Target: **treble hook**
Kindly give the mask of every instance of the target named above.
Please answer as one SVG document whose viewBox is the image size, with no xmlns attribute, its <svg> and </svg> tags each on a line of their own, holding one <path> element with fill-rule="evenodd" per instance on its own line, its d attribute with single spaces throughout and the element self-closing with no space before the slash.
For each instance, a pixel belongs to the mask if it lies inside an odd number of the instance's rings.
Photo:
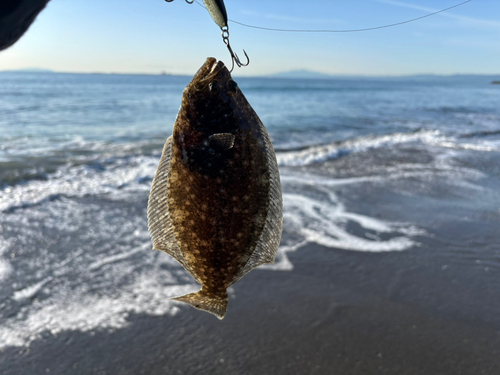
<svg viewBox="0 0 500 375">
<path fill-rule="evenodd" d="M 247 60 L 247 63 L 242 63 L 238 56 L 232 49 L 229 42 L 229 31 L 227 26 L 223 26 L 221 29 L 222 31 L 222 35 L 223 41 L 226 45 L 229 51 L 232 61 L 232 66 L 229 72 L 231 73 L 233 71 L 235 63 L 238 67 L 247 66 L 248 66 L 250 61 L 248 56 L 245 50 L 243 50 Z"/>
<path fill-rule="evenodd" d="M 186 0 L 185 1 L 189 4 L 193 4 L 195 0 L 190 1 Z M 175 0 L 164 0 L 167 2 L 172 2 Z"/>
<path fill-rule="evenodd" d="M 243 51 L 247 60 L 247 63 L 242 63 L 238 56 L 232 49 L 229 42 L 229 36 L 228 19 L 226 9 L 223 0 L 203 0 L 205 7 L 209 13 L 216 24 L 221 28 L 223 41 L 227 47 L 229 51 L 232 61 L 232 66 L 230 72 L 232 72 L 235 64 L 239 67 L 248 66 L 250 61 L 245 49 Z M 197 0 L 184 0 L 188 3 L 191 4 Z M 171 2 L 175 0 L 165 0 L 167 2 Z"/>
</svg>

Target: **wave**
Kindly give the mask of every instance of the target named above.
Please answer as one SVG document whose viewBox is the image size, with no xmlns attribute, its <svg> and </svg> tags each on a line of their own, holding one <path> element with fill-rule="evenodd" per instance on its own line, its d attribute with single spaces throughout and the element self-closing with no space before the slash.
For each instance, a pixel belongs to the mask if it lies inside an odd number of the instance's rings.
<svg viewBox="0 0 500 375">
<path fill-rule="evenodd" d="M 445 135 L 441 132 L 437 130 L 421 130 L 411 133 L 396 133 L 384 135 L 371 135 L 332 143 L 325 145 L 320 145 L 304 148 L 298 148 L 292 151 L 277 152 L 278 165 L 283 166 L 304 166 L 312 164 L 325 162 L 329 160 L 337 159 L 356 152 L 363 152 L 374 149 L 385 148 L 391 148 L 399 145 L 411 143 L 418 143 L 430 146 L 458 149 L 481 151 L 496 151 L 500 150 L 500 143 L 492 142 L 486 142 L 466 143 L 458 141 L 455 137 Z"/>
<path fill-rule="evenodd" d="M 439 131 L 419 131 L 412 133 L 399 133 L 377 136 L 371 135 L 333 143 L 326 145 L 320 145 L 297 151 L 278 153 L 277 158 L 280 166 L 301 166 L 323 162 L 344 156 L 354 152 L 360 152 L 375 148 L 387 147 L 392 145 L 410 142 L 419 141 L 426 138 L 439 136 Z"/>
<path fill-rule="evenodd" d="M 10 186 L 29 182 L 35 180 L 48 180 L 56 171 L 69 167 L 82 166 L 86 165 L 93 168 L 102 168 L 118 159 L 124 159 L 136 156 L 160 156 L 165 137 L 156 137 L 146 140 L 122 143 L 99 141 L 86 141 L 79 137 L 69 142 L 47 142 L 35 146 L 26 144 L 19 139 L 6 145 L 0 146 L 0 189 Z"/>
<path fill-rule="evenodd" d="M 129 189 L 149 190 L 149 183 L 155 174 L 159 159 L 159 156 L 134 156 L 108 159 L 99 163 L 93 163 L 74 166 L 66 165 L 59 168 L 56 173 L 50 174 L 46 180 L 34 180 L 13 186 L 8 186 L 0 191 L 0 213 L 17 209 L 30 207 L 63 197 L 83 197 L 89 195 L 105 194 L 119 196 L 125 194 Z"/>
</svg>

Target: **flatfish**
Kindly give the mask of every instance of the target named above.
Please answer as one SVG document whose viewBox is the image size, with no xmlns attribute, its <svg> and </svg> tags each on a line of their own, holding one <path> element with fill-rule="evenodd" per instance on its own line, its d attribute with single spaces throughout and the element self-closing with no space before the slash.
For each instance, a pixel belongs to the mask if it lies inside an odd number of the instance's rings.
<svg viewBox="0 0 500 375">
<path fill-rule="evenodd" d="M 181 107 L 174 125 L 172 136 L 167 139 L 149 197 L 148 208 L 148 223 L 154 249 L 166 252 L 179 262 L 202 287 L 200 291 L 174 298 L 215 315 L 220 319 L 224 318 L 228 304 L 227 289 L 254 268 L 265 263 L 274 263 L 282 232 L 282 194 L 276 158 L 268 133 L 223 63 L 209 57 L 183 92 Z"/>
</svg>

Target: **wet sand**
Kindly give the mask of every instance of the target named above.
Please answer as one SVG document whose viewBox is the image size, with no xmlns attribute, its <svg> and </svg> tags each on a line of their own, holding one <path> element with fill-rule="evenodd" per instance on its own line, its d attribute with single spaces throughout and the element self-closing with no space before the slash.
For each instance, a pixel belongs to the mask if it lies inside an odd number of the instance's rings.
<svg viewBox="0 0 500 375">
<path fill-rule="evenodd" d="M 176 316 L 153 317 L 144 315 L 129 316 L 130 326 L 113 332 L 101 331 L 85 333 L 74 331 L 52 336 L 49 332 L 26 348 L 8 348 L 0 353 L 0 374 L 345 374 L 471 374 L 500 374 L 500 322 L 497 277 L 490 278 L 484 268 L 444 264 L 436 254 L 440 252 L 438 241 L 427 237 L 419 248 L 400 253 L 372 254 L 309 246 L 289 255 L 294 267 L 294 271 L 255 270 L 235 285 L 235 297 L 231 299 L 227 316 L 223 321 L 185 305 Z"/>
</svg>

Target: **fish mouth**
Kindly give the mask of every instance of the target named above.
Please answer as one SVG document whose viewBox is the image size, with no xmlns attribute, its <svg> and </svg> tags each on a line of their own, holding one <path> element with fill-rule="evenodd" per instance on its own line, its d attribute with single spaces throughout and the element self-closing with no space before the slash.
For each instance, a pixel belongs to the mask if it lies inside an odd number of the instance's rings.
<svg viewBox="0 0 500 375">
<path fill-rule="evenodd" d="M 218 75 L 221 70 L 227 69 L 222 61 L 218 61 L 212 57 L 208 57 L 206 61 L 202 67 L 198 71 L 193 78 L 192 83 L 203 83 L 209 81 L 211 81 L 214 77 Z"/>
<path fill-rule="evenodd" d="M 221 61 L 217 62 L 217 61 L 215 58 L 212 64 L 212 68 L 210 70 L 210 74 L 211 72 L 212 74 L 221 62 L 223 66 L 224 65 Z"/>
<path fill-rule="evenodd" d="M 213 58 L 207 58 L 207 60 L 204 65 L 206 66 L 208 72 L 206 73 L 209 75 L 214 74 L 214 73 L 219 71 L 224 67 L 225 67 L 224 63 L 221 61 L 217 61 L 217 59 Z"/>
</svg>

